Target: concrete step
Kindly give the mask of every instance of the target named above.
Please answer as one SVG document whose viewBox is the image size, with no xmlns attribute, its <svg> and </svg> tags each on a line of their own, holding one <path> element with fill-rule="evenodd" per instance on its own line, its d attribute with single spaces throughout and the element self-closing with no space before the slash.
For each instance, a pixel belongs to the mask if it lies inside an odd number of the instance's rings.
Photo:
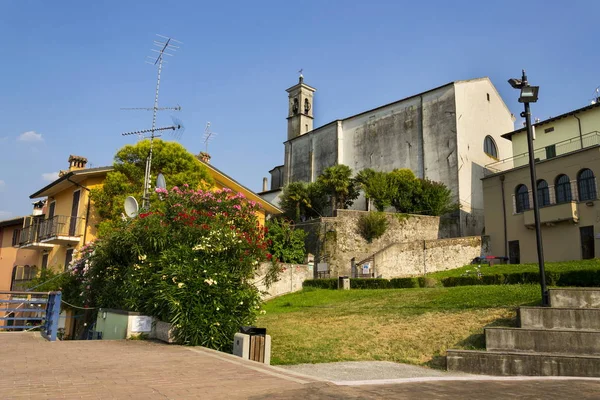
<svg viewBox="0 0 600 400">
<path fill-rule="evenodd" d="M 495 351 L 447 350 L 447 371 L 457 371 L 474 374 L 497 375 L 505 376 L 514 375 L 537 376 L 567 376 L 590 377 L 600 377 L 600 357 L 594 356 L 563 354 L 507 352 Z"/>
<path fill-rule="evenodd" d="M 494 328 L 485 328 L 486 348 L 491 351 L 499 351 L 536 352 L 569 354 L 600 355 L 600 331 L 590 330 L 559 330 L 515 328 Z"/>
<path fill-rule="evenodd" d="M 552 307 L 567 308 L 600 308 L 600 288 L 561 288 L 559 289 L 549 289 L 550 304 Z"/>
<path fill-rule="evenodd" d="M 600 330 L 600 308 L 596 309 L 568 308 L 540 307 L 520 307 L 518 316 L 521 328 L 536 329 L 547 329 Z"/>
</svg>

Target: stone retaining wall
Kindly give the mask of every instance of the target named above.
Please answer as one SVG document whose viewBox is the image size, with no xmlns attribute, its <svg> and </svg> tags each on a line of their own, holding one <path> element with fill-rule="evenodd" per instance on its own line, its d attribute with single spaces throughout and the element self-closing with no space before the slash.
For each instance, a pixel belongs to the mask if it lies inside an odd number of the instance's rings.
<svg viewBox="0 0 600 400">
<path fill-rule="evenodd" d="M 260 267 L 258 275 L 254 282 L 256 287 L 263 293 L 262 298 L 266 300 L 267 299 L 289 293 L 295 292 L 301 290 L 304 280 L 313 278 L 313 269 L 307 265 L 293 264 L 280 264 L 281 270 L 278 281 L 273 283 L 268 289 L 264 283 L 265 274 L 270 266 L 270 263 L 263 263 Z"/>
</svg>

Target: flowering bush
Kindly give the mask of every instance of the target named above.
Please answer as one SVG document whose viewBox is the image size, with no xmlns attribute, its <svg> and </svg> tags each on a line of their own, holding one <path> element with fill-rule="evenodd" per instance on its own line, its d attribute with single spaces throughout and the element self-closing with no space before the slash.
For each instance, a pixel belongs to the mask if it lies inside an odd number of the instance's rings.
<svg viewBox="0 0 600 400">
<path fill-rule="evenodd" d="M 243 195 L 226 189 L 215 191 L 192 190 L 185 186 L 171 190 L 157 189 L 163 200 L 154 202 L 150 210 L 140 213 L 137 218 L 120 222 L 95 243 L 81 250 L 80 257 L 74 264 L 74 271 L 85 291 L 81 297 L 87 304 L 109 308 L 121 308 L 144 313 L 174 324 L 176 341 L 183 344 L 200 345 L 222 350 L 230 349 L 234 334 L 241 325 L 251 324 L 260 309 L 260 294 L 252 284 L 259 263 L 271 258 L 267 248 L 266 229 L 260 225 L 256 216 L 257 204 L 245 199 Z"/>
</svg>

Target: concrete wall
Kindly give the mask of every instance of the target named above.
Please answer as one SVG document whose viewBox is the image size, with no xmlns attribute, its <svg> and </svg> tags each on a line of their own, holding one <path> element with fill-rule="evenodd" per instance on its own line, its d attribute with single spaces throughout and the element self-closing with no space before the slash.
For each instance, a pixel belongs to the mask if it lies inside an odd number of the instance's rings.
<svg viewBox="0 0 600 400">
<path fill-rule="evenodd" d="M 264 279 L 265 273 L 270 266 L 270 263 L 263 263 L 260 267 L 258 276 L 255 280 L 256 287 L 263 293 L 262 298 L 266 300 L 270 298 L 298 291 L 302 289 L 302 285 L 305 280 L 313 278 L 313 269 L 307 265 L 293 264 L 280 264 L 281 270 L 278 281 L 274 283 L 268 288 L 264 285 Z"/>
<path fill-rule="evenodd" d="M 505 241 L 519 241 L 521 263 L 529 263 L 537 261 L 535 230 L 525 226 L 525 213 L 516 213 L 514 206 L 514 195 L 516 188 L 519 184 L 524 184 L 531 190 L 530 176 L 528 167 L 521 167 L 496 175 L 488 177 L 483 180 L 483 188 L 485 208 L 486 234 L 490 236 L 491 244 L 491 252 L 495 255 L 508 255 L 505 251 Z M 580 202 L 576 203 L 578 219 L 577 223 L 565 221 L 542 226 L 542 232 L 544 248 L 544 254 L 546 261 L 564 261 L 581 259 L 580 227 L 593 226 L 595 235 L 600 233 L 600 204 L 599 200 Z M 538 179 L 545 179 L 550 187 L 551 200 L 553 196 L 555 178 L 562 173 L 567 174 L 571 180 L 573 199 L 577 200 L 576 180 L 577 174 L 582 168 L 590 168 L 597 177 L 600 173 L 600 147 L 594 146 L 564 157 L 558 157 L 537 163 L 536 170 Z M 507 237 L 504 239 L 502 205 L 503 199 L 506 207 L 506 219 Z M 596 238 L 595 243 L 595 252 L 596 256 L 600 255 L 600 245 Z M 501 176 L 505 177 L 504 186 L 505 190 L 504 199 L 502 195 Z"/>
<path fill-rule="evenodd" d="M 514 127 L 511 113 L 491 82 L 488 78 L 467 81 L 455 82 L 456 110 L 456 121 L 458 134 L 458 166 L 459 197 L 461 206 L 460 215 L 460 236 L 481 235 L 484 230 L 484 215 L 483 190 L 481 180 L 484 176 L 484 166 L 500 159 L 512 157 L 512 147 L 510 142 L 500 136 L 505 133 L 510 132 Z M 495 143 L 498 151 L 498 157 L 494 158 L 484 152 L 484 141 L 487 136 L 491 136 Z"/>
<path fill-rule="evenodd" d="M 374 255 L 371 267 L 374 269 L 376 276 L 384 278 L 391 278 L 411 276 L 452 269 L 461 267 L 470 263 L 475 257 L 479 257 L 482 253 L 482 237 L 463 237 L 459 238 L 432 240 L 424 240 L 402 243 L 397 243 L 387 247 Z"/>
<path fill-rule="evenodd" d="M 345 275 L 351 275 L 351 259 L 355 258 L 357 262 L 368 257 L 385 247 L 396 243 L 420 240 L 432 240 L 448 236 L 445 226 L 441 226 L 439 217 L 386 213 L 389 225 L 385 233 L 379 238 L 369 244 L 360 234 L 358 228 L 358 219 L 367 212 L 352 210 L 337 210 L 337 217 L 323 218 L 305 223 L 296 224 L 298 228 L 305 230 L 308 234 L 307 243 L 308 251 L 315 255 L 316 262 L 328 262 L 332 276 Z"/>
</svg>

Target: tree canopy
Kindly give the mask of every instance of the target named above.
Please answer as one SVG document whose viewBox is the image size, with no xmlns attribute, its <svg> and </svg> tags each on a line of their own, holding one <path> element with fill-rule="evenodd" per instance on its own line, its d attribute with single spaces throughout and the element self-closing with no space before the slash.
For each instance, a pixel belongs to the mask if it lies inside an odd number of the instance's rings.
<svg viewBox="0 0 600 400">
<path fill-rule="evenodd" d="M 123 204 L 126 196 L 133 196 L 140 201 L 142 196 L 146 161 L 150 148 L 150 140 L 143 140 L 133 145 L 127 145 L 118 150 L 114 158 L 113 171 L 109 172 L 102 188 L 92 190 L 92 199 L 101 221 L 117 221 L 123 213 Z M 211 186 L 213 181 L 206 168 L 189 152 L 179 143 L 154 139 L 151 178 L 151 189 L 153 188 L 157 173 L 163 173 L 169 187 L 187 184 L 193 188 L 205 189 Z M 149 190 L 153 198 L 157 197 L 153 190 Z"/>
</svg>

